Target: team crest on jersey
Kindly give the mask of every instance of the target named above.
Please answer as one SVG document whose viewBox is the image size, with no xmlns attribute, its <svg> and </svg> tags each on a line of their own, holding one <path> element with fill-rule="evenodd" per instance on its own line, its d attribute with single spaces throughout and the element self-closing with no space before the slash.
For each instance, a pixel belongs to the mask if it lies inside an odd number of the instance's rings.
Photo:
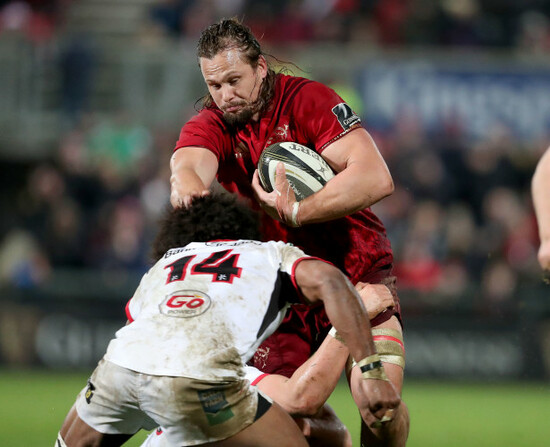
<svg viewBox="0 0 550 447">
<path fill-rule="evenodd" d="M 336 116 L 340 124 L 344 130 L 348 130 L 355 125 L 359 124 L 361 121 L 359 116 L 354 113 L 350 106 L 345 103 L 341 103 L 332 108 L 332 113 Z"/>
<path fill-rule="evenodd" d="M 259 347 L 255 353 L 253 358 L 254 366 L 259 369 L 262 370 L 266 368 L 270 351 L 270 347 Z"/>
<path fill-rule="evenodd" d="M 266 148 L 273 144 L 280 142 L 288 141 L 289 139 L 289 124 L 284 124 L 280 126 L 279 126 L 275 129 L 273 133 L 266 143 L 265 146 Z"/>
<path fill-rule="evenodd" d="M 159 309 L 162 314 L 172 317 L 181 318 L 186 318 L 195 317 L 202 314 L 207 311 L 211 304 L 211 300 L 209 296 L 201 291 L 189 290 L 181 290 L 166 296 L 162 303 L 159 305 Z"/>
</svg>

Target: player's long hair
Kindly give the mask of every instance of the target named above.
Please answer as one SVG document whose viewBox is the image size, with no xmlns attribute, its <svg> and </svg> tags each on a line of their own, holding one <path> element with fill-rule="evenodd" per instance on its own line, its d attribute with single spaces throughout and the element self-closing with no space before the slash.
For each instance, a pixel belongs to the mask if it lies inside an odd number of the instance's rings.
<svg viewBox="0 0 550 447">
<path fill-rule="evenodd" d="M 183 247 L 192 242 L 203 242 L 224 239 L 236 240 L 241 239 L 260 240 L 259 221 L 258 215 L 250 208 L 238 200 L 234 195 L 226 193 L 212 193 L 204 197 L 195 198 L 189 208 L 181 207 L 174 208 L 168 207 L 160 222 L 159 230 L 152 245 L 151 256 L 153 263 L 157 261 L 171 248 Z"/>
<path fill-rule="evenodd" d="M 240 52 L 244 60 L 255 70 L 257 69 L 260 57 L 263 56 L 267 63 L 270 56 L 263 52 L 258 41 L 249 28 L 234 17 L 230 19 L 223 19 L 217 23 L 211 25 L 204 30 L 199 39 L 197 47 L 197 58 L 205 57 L 211 59 L 219 53 L 230 48 L 237 48 Z M 268 106 L 273 98 L 276 79 L 276 72 L 268 65 L 267 74 L 262 83 L 257 99 L 253 105 L 254 112 L 263 112 Z M 212 96 L 208 93 L 202 99 L 202 107 L 212 107 L 214 103 Z"/>
</svg>

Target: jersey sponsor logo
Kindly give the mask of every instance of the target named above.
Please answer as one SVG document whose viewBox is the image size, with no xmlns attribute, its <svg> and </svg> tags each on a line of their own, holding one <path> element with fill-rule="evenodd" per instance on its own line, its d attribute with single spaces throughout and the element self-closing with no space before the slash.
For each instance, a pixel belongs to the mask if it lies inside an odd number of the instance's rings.
<svg viewBox="0 0 550 447">
<path fill-rule="evenodd" d="M 200 315 L 207 311 L 211 304 L 211 300 L 209 296 L 203 292 L 192 290 L 181 290 L 173 293 L 167 296 L 159 306 L 159 309 L 162 314 L 172 317 L 181 318 L 186 318 L 195 317 Z"/>
<path fill-rule="evenodd" d="M 336 116 L 340 124 L 344 130 L 349 130 L 353 126 L 361 122 L 360 117 L 354 113 L 350 106 L 345 103 L 341 103 L 332 108 L 332 113 Z"/>
<path fill-rule="evenodd" d="M 87 404 L 90 404 L 92 398 L 94 393 L 93 392 L 95 389 L 95 387 L 91 381 L 92 380 L 88 380 L 87 385 L 87 389 L 85 393 L 85 397 Z"/>
</svg>

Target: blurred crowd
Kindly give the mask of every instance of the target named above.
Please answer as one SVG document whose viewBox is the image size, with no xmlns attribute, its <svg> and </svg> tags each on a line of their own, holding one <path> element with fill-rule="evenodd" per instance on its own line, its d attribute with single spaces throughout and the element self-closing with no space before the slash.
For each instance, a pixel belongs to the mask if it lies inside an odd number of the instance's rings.
<svg viewBox="0 0 550 447">
<path fill-rule="evenodd" d="M 495 130 L 484 140 L 473 145 L 462 140 L 459 132 L 452 130 L 438 136 L 427 135 L 413 119 L 407 119 L 390 134 L 373 134 L 392 172 L 396 187 L 394 194 L 375 205 L 375 211 L 385 224 L 394 248 L 396 272 L 401 290 L 410 290 L 416 293 L 415 306 L 470 307 L 480 312 L 513 311 L 518 304 L 517 292 L 521 284 L 540 280 L 540 270 L 536 262 L 538 236 L 531 203 L 529 187 L 534 166 L 544 147 L 525 147 L 517 142 L 503 129 Z M 46 281 L 53 268 L 90 268 L 102 270 L 130 269 L 142 274 L 149 265 L 149 243 L 155 232 L 155 225 L 169 198 L 169 159 L 179 129 L 151 129 L 133 124 L 124 113 L 109 122 L 91 122 L 67 133 L 60 142 L 54 159 L 30 165 L 26 173 L 24 186 L 15 192 L 9 222 L 5 218 L 0 251 L 0 279 L 22 288 Z"/>
<path fill-rule="evenodd" d="M 541 271 L 535 259 L 539 242 L 530 193 L 530 184 L 535 165 L 545 148 L 542 142 L 526 144 L 519 142 L 504 128 L 490 130 L 486 138 L 474 143 L 465 140 L 458 129 L 447 129 L 440 135 L 427 135 L 412 117 L 401 122 L 391 135 L 374 135 L 393 175 L 396 187 L 394 194 L 374 207 L 385 224 L 393 244 L 400 290 L 416 290 L 415 304 L 419 307 L 434 305 L 446 307 L 471 308 L 482 313 L 516 312 L 521 302 L 517 292 L 526 284 L 541 284 Z"/>
<path fill-rule="evenodd" d="M 463 46 L 474 47 L 517 48 L 530 50 L 548 50 L 550 43 L 550 3 L 541 0 L 288 0 L 162 0 L 154 3 L 149 10 L 150 22 L 163 33 L 173 38 L 196 38 L 202 29 L 222 16 L 241 16 L 264 41 L 278 44 L 318 42 L 354 43 L 386 47 L 411 46 Z"/>
<path fill-rule="evenodd" d="M 373 207 L 387 228 L 393 245 L 400 290 L 414 292 L 415 306 L 468 307 L 482 313 L 513 311 L 521 304 L 516 291 L 524 284 L 540 281 L 540 269 L 536 262 L 537 234 L 529 189 L 533 169 L 547 142 L 518 143 L 506 128 L 489 129 L 485 138 L 474 143 L 465 139 L 458 126 L 450 126 L 436 135 L 427 133 L 413 117 L 405 117 L 391 133 L 372 132 L 394 178 L 396 193 Z M 0 283 L 24 288 L 45 282 L 57 268 L 86 268 L 104 270 L 128 269 L 142 273 L 149 267 L 148 249 L 161 212 L 169 203 L 169 159 L 180 129 L 139 125 L 128 112 L 109 117 L 83 113 L 82 86 L 67 84 L 66 111 L 78 119 L 62 134 L 50 158 L 27 163 L 21 176 L 3 172 L 5 179 L 13 178 L 3 189 L 0 253 Z M 365 42 L 382 46 L 470 46 L 527 49 L 545 52 L 550 46 L 550 2 L 531 0 L 518 1 L 472 0 L 161 0 L 151 3 L 146 21 L 148 30 L 170 39 L 195 39 L 202 29 L 222 16 L 241 16 L 266 43 Z M 23 24 L 21 17 L 40 16 L 55 28 L 58 2 L 22 1 L 0 1 L 0 32 Z M 82 82 L 92 63 L 87 52 L 67 52 L 66 79 Z M 364 104 L 352 105 L 359 113 Z"/>
<path fill-rule="evenodd" d="M 12 32 L 22 32 L 31 42 L 40 43 L 51 40 L 57 33 L 62 24 L 66 7 L 72 0 L 0 0 L 0 34 Z"/>
<path fill-rule="evenodd" d="M 264 42 L 280 45 L 315 42 L 356 43 L 381 47 L 420 46 L 515 48 L 523 51 L 542 52 L 550 48 L 550 3 L 543 0 L 289 0 L 141 0 L 145 8 L 142 31 L 146 34 L 176 39 L 196 39 L 203 28 L 223 17 L 236 16 L 243 19 Z M 86 2 L 92 4 L 94 0 L 0 0 L 0 32 L 20 29 L 35 41 L 48 40 L 63 26 L 70 3 Z"/>
<path fill-rule="evenodd" d="M 54 268 L 87 268 L 103 270 L 131 269 L 142 273 L 148 268 L 150 239 L 154 234 L 156 221 L 166 205 L 169 192 L 169 158 L 176 138 L 168 132 L 160 132 L 132 123 L 127 114 L 122 113 L 112 119 L 100 119 L 87 118 L 82 125 L 66 133 L 60 141 L 54 158 L 27 165 L 22 183 L 12 185 L 10 204 L 3 203 L 3 207 L 9 210 L 2 222 L 4 236 L 0 252 L 0 279 L 21 287 L 28 287 L 46 280 Z"/>
</svg>

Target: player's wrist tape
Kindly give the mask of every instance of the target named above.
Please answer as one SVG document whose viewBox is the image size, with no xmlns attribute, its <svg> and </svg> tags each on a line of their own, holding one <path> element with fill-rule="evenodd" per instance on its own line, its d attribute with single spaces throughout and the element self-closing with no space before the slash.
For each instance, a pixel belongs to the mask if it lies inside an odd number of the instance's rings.
<svg viewBox="0 0 550 447">
<path fill-rule="evenodd" d="M 329 332 L 330 337 L 331 336 L 340 342 L 344 344 L 346 343 L 333 326 Z"/>
<path fill-rule="evenodd" d="M 378 354 L 373 354 L 357 362 L 357 366 L 359 366 L 361 371 L 362 377 L 365 379 L 373 379 L 389 381 L 385 373 L 382 363 Z"/>
<path fill-rule="evenodd" d="M 298 220 L 298 215 L 300 204 L 300 202 L 296 201 L 294 203 L 292 208 L 291 221 L 292 226 L 297 227 L 301 226 Z"/>
<path fill-rule="evenodd" d="M 376 350 L 379 355 L 382 362 L 387 363 L 395 364 L 405 369 L 405 349 L 401 332 L 390 328 L 376 328 L 371 330 Z"/>
</svg>

